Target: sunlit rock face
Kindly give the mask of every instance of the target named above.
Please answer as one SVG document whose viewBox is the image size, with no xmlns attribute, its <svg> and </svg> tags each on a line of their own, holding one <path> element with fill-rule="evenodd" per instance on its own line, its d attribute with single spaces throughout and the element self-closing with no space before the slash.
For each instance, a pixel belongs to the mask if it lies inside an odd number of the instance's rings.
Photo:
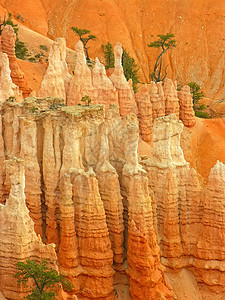
<svg viewBox="0 0 225 300">
<path fill-rule="evenodd" d="M 69 87 L 70 81 L 72 77 L 69 73 L 66 61 L 66 44 L 64 38 L 56 38 L 51 47 L 48 59 L 48 67 L 45 75 L 42 82 L 41 87 L 38 94 L 39 97 L 60 97 L 65 99 Z"/>
<path fill-rule="evenodd" d="M 37 261 L 46 258 L 52 267 L 57 268 L 56 263 L 57 257 L 54 249 L 54 245 L 46 245 L 41 241 L 41 237 L 36 235 L 33 222 L 29 215 L 29 211 L 25 202 L 25 195 L 24 193 L 25 181 L 23 161 L 15 158 L 10 160 L 6 160 L 6 180 L 10 182 L 11 187 L 9 196 L 4 205 L 0 205 L 0 255 L 0 289 L 7 299 L 23 299 L 26 295 L 31 286 L 24 288 L 23 286 L 19 287 L 17 284 L 17 280 L 14 276 L 17 270 L 16 263 L 20 261 L 25 261 L 28 259 L 34 259 Z"/>
<path fill-rule="evenodd" d="M 11 72 L 11 77 L 14 84 L 17 85 L 22 92 L 24 98 L 28 96 L 29 96 L 32 91 L 32 89 L 28 87 L 28 85 L 24 75 L 18 64 L 17 59 L 15 54 L 15 50 L 16 34 L 15 35 L 14 30 L 11 25 L 6 25 L 3 30 L 2 32 L 1 39 L 1 45 L 0 50 L 5 53 L 6 53 L 9 59 L 9 65 Z"/>
</svg>

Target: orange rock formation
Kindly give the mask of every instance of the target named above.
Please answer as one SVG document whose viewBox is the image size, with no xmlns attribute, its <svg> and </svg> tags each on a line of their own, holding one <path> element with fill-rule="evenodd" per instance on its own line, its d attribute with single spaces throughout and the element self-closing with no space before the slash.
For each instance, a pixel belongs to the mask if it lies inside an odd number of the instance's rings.
<svg viewBox="0 0 225 300">
<path fill-rule="evenodd" d="M 180 106 L 180 114 L 179 116 L 180 118 L 183 122 L 185 126 L 190 127 L 194 126 L 196 121 L 195 118 L 193 107 L 193 101 L 192 96 L 190 92 L 190 87 L 186 85 L 187 86 L 183 86 L 180 91 L 178 91 L 179 102 Z"/>
<path fill-rule="evenodd" d="M 72 76 L 69 74 L 67 64 L 65 60 L 66 58 L 66 47 L 64 38 L 57 38 L 52 45 L 49 55 L 48 62 L 48 67 L 40 88 L 38 95 L 40 97 L 60 97 L 65 99 L 67 94 L 70 82 Z"/>
<path fill-rule="evenodd" d="M 2 47 L 1 45 L 2 52 L 6 53 L 8 56 L 9 60 L 9 64 L 11 72 L 11 76 L 13 83 L 19 87 L 22 92 L 24 98 L 28 96 L 32 91 L 32 89 L 28 87 L 24 74 L 19 67 L 15 54 L 15 47 L 16 35 L 11 25 L 6 25 L 3 30 L 2 32 L 1 39 Z"/>
<path fill-rule="evenodd" d="M 25 261 L 28 259 L 40 260 L 46 258 L 56 268 L 56 254 L 53 245 L 44 245 L 41 240 L 40 235 L 38 238 L 34 231 L 34 226 L 33 222 L 29 216 L 28 210 L 25 204 L 25 199 L 24 188 L 25 184 L 24 169 L 20 160 L 15 159 L 6 161 L 6 176 L 8 180 L 10 180 L 11 187 L 9 197 L 4 205 L 0 205 L 0 241 L 1 239 L 0 248 L 0 288 L 4 295 L 8 299 L 22 299 L 27 293 L 28 289 L 26 289 L 17 285 L 17 280 L 14 276 L 17 270 L 16 263 L 20 261 Z"/>
</svg>

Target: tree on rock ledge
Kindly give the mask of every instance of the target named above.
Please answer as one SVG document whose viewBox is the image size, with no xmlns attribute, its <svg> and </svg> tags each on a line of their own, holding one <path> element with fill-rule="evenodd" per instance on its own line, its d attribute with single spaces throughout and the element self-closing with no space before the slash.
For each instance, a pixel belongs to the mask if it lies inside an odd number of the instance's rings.
<svg viewBox="0 0 225 300">
<path fill-rule="evenodd" d="M 90 60 L 88 52 L 87 44 L 89 40 L 93 40 L 97 38 L 95 37 L 97 36 L 89 34 L 90 32 L 89 30 L 85 29 L 81 29 L 77 27 L 71 27 L 71 28 L 79 37 L 79 38 L 83 44 L 85 50 L 86 56 L 87 61 L 91 61 Z M 89 35 L 85 37 L 85 35 L 87 35 L 88 33 Z"/>
<path fill-rule="evenodd" d="M 170 34 L 168 33 L 164 35 L 157 35 L 159 39 L 155 41 L 148 44 L 148 47 L 161 48 L 161 52 L 158 56 L 156 60 L 153 72 L 150 75 L 151 79 L 156 82 L 158 82 L 162 81 L 166 78 L 167 74 L 166 70 L 168 66 L 168 64 L 166 67 L 164 73 L 165 73 L 163 77 L 162 76 L 162 57 L 165 52 L 172 48 L 176 47 L 176 40 L 172 38 L 174 38 L 174 34 Z"/>
</svg>

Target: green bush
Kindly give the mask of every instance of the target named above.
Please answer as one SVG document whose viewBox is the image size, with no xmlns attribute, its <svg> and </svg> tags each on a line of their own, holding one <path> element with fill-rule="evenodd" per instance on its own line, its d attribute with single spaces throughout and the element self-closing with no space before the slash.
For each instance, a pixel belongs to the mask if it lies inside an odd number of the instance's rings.
<svg viewBox="0 0 225 300">
<path fill-rule="evenodd" d="M 40 49 L 46 51 L 48 51 L 48 49 L 46 45 L 39 45 Z"/>
<path fill-rule="evenodd" d="M 199 118 L 204 118 L 209 119 L 210 118 L 208 114 L 209 113 L 207 113 L 200 111 L 195 111 L 195 116 Z"/>
<path fill-rule="evenodd" d="M 48 267 L 47 259 L 46 261 L 44 258 L 40 264 L 34 261 L 29 259 L 25 262 L 18 262 L 17 265 L 18 270 L 15 276 L 17 279 L 17 283 L 26 286 L 29 279 L 33 280 L 34 286 L 35 286 L 31 291 L 25 298 L 29 300 L 45 300 L 56 299 L 57 289 L 62 285 L 64 289 L 68 291 L 72 290 L 73 286 L 65 277 L 53 269 Z"/>
<path fill-rule="evenodd" d="M 23 42 L 21 42 L 17 37 L 15 44 L 15 53 L 17 58 L 24 60 L 29 56 L 28 51 L 28 50 Z"/>
</svg>

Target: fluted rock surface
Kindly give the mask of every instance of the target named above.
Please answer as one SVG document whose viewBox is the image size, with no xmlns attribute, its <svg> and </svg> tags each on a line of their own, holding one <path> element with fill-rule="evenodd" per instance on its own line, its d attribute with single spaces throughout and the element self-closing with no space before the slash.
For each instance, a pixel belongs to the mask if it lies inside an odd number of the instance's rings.
<svg viewBox="0 0 225 300">
<path fill-rule="evenodd" d="M 174 113 L 177 117 L 179 120 L 179 101 L 176 89 L 172 80 L 168 78 L 166 78 L 163 85 L 165 100 L 165 115 L 169 115 Z"/>
<path fill-rule="evenodd" d="M 81 266 L 84 270 L 80 276 L 81 289 L 80 293 L 82 297 L 91 298 L 113 299 L 113 277 L 114 271 L 112 270 L 113 254 L 111 247 L 104 208 L 98 189 L 98 183 L 94 173 L 91 168 L 88 172 L 83 172 L 73 175 L 73 190 L 74 204 L 76 208 L 75 213 L 75 225 L 78 238 L 78 248 Z"/>
<path fill-rule="evenodd" d="M 9 60 L 7 54 L 0 52 L 0 67 L 1 71 L 0 78 L 0 103 L 4 102 L 6 100 L 10 97 L 14 97 L 19 103 L 22 99 L 22 95 L 20 91 L 19 90 L 18 86 L 17 86 L 13 83 L 10 75 L 11 73 L 9 66 Z"/>
<path fill-rule="evenodd" d="M 165 115 L 165 103 L 163 87 L 161 82 L 156 84 L 155 82 L 151 81 L 150 85 L 150 89 L 149 94 L 150 92 L 150 97 L 152 105 L 152 116 L 153 120 L 156 118 L 161 117 Z"/>
<path fill-rule="evenodd" d="M 207 284 L 212 291 L 225 292 L 225 235 L 224 218 L 225 210 L 224 206 L 225 196 L 224 186 L 225 180 L 225 165 L 217 160 L 216 165 L 211 170 L 209 175 L 206 189 L 204 193 L 202 205 L 203 212 L 202 213 L 202 221 L 199 234 L 201 238 L 198 240 L 196 252 L 196 257 L 197 257 L 195 270 L 194 272 L 197 276 L 199 281 Z M 215 287 L 215 282 L 218 287 Z"/>
<path fill-rule="evenodd" d="M 76 105 L 81 102 L 80 101 L 83 96 L 87 95 L 91 97 L 92 98 L 94 88 L 92 82 L 92 78 L 91 71 L 87 65 L 86 62 L 86 58 L 84 53 L 84 49 L 83 45 L 81 41 L 78 41 L 76 45 L 75 44 L 75 49 L 77 56 L 77 58 L 75 68 L 74 75 L 71 80 L 67 96 L 67 105 Z"/>
<path fill-rule="evenodd" d="M 9 64 L 11 72 L 11 77 L 14 84 L 17 85 L 22 92 L 24 98 L 28 96 L 32 91 L 32 89 L 28 87 L 28 85 L 24 75 L 17 62 L 17 59 L 15 55 L 15 47 L 16 35 L 11 25 L 6 25 L 3 30 L 1 35 L 2 51 L 3 52 L 7 54 L 9 59 Z"/>
<path fill-rule="evenodd" d="M 137 115 L 139 120 L 139 124 L 140 134 L 143 140 L 147 142 L 150 142 L 152 138 L 152 122 L 153 106 L 150 100 L 150 96 L 149 91 L 147 85 L 146 85 L 141 88 L 141 90 L 136 93 L 135 98 L 137 103 L 138 113 Z"/>
<path fill-rule="evenodd" d="M 118 41 L 114 49 L 115 63 L 115 67 L 110 79 L 113 83 L 118 92 L 119 106 L 121 116 L 128 115 L 126 114 L 133 113 L 137 113 L 137 107 L 135 102 L 134 93 L 132 87 L 127 81 L 124 75 L 122 64 L 122 55 L 123 51 L 122 46 Z"/>
<path fill-rule="evenodd" d="M 94 90 L 93 97 L 93 101 L 91 101 L 95 104 L 104 104 L 105 106 L 106 111 L 108 111 L 110 105 L 113 104 L 119 105 L 118 100 L 118 92 L 111 81 L 110 80 L 106 75 L 105 66 L 99 62 L 98 58 L 96 58 L 95 66 L 94 67 L 92 71 L 92 79 Z"/>
<path fill-rule="evenodd" d="M 52 45 L 50 51 L 48 59 L 48 67 L 45 75 L 41 84 L 41 87 L 38 94 L 39 97 L 58 97 L 66 99 L 66 95 L 69 87 L 70 81 L 72 77 L 69 73 L 66 61 L 66 46 L 64 38 L 57 38 Z"/>
<path fill-rule="evenodd" d="M 6 161 L 7 178 L 9 176 L 11 183 L 11 188 L 9 197 L 4 205 L 0 205 L 0 225 L 1 229 L 0 234 L 0 289 L 4 294 L 7 299 L 22 299 L 27 294 L 28 288 L 18 287 L 16 279 L 14 276 L 17 270 L 16 263 L 20 261 L 25 261 L 28 259 L 40 260 L 46 258 L 56 268 L 56 254 L 53 245 L 44 245 L 39 236 L 38 238 L 34 231 L 34 225 L 29 215 L 28 210 L 25 204 L 25 199 L 24 188 L 25 184 L 24 169 L 20 160 L 15 159 Z"/>
<path fill-rule="evenodd" d="M 190 127 L 194 126 L 196 122 L 193 107 L 193 101 L 192 96 L 190 92 L 190 87 L 186 85 L 182 87 L 180 91 L 178 91 L 179 102 L 180 106 L 180 118 L 183 122 L 185 126 Z"/>
<path fill-rule="evenodd" d="M 177 121 L 176 115 L 169 115 L 171 116 L 162 117 L 155 120 L 153 130 L 153 144 L 151 157 L 143 162 L 143 165 L 148 174 L 149 182 L 149 187 L 153 192 L 155 198 L 156 204 L 158 231 L 162 255 L 173 262 L 173 258 L 180 258 L 183 254 L 188 255 L 194 251 L 193 245 L 196 245 L 197 238 L 200 219 L 200 201 L 201 187 L 195 171 L 189 167 L 188 163 L 185 161 L 182 150 L 180 146 L 180 135 L 182 131 L 183 125 L 181 121 Z M 190 207 L 191 212 L 188 214 L 188 207 Z M 179 265 L 179 259 L 176 263 Z"/>
</svg>

